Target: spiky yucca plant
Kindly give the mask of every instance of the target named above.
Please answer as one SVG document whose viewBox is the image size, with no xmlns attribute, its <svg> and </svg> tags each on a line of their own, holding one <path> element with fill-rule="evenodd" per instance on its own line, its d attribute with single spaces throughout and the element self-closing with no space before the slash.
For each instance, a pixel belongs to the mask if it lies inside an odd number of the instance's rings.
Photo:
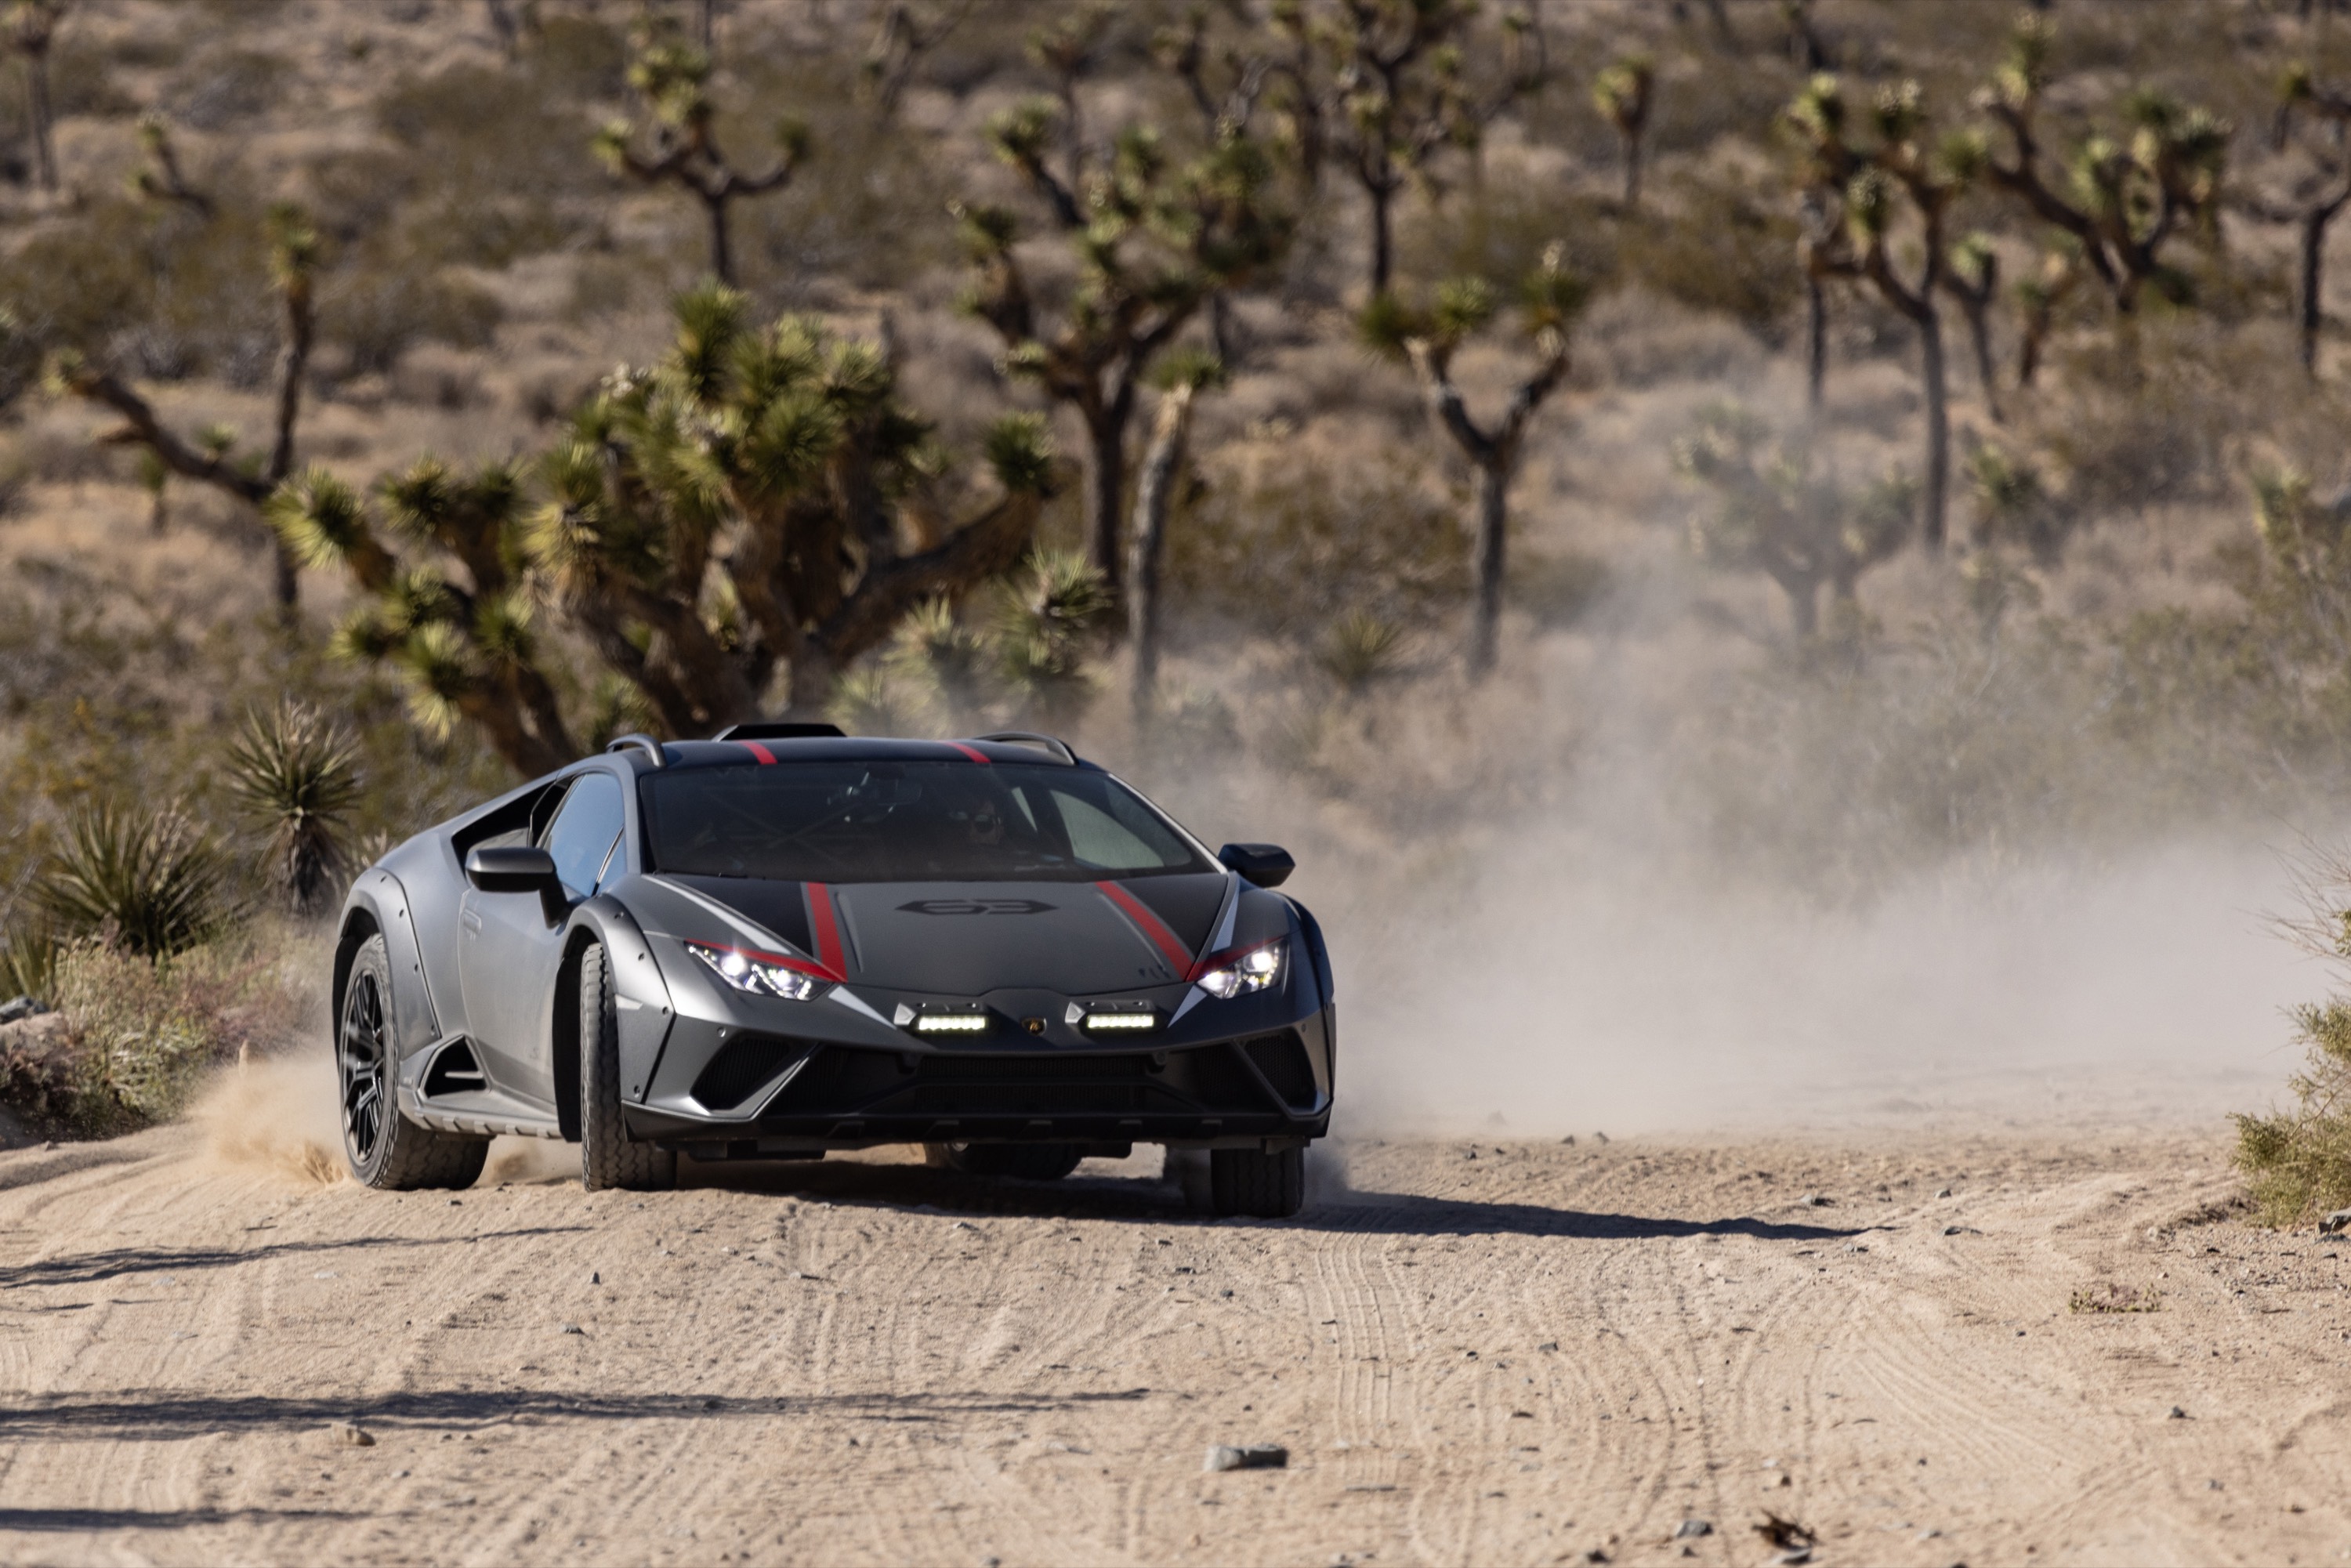
<svg viewBox="0 0 2351 1568">
<path fill-rule="evenodd" d="M 1314 664 L 1350 694 L 1358 694 L 1379 679 L 1395 673 L 1404 650 L 1405 633 L 1399 625 L 1360 609 L 1344 612 L 1326 630 L 1314 649 Z"/>
<path fill-rule="evenodd" d="M 176 805 L 149 811 L 108 800 L 74 812 L 36 888 L 37 903 L 67 937 L 100 936 L 140 956 L 165 956 L 195 945 L 215 930 L 227 913 L 225 860 L 217 843 Z"/>
<path fill-rule="evenodd" d="M 1110 619 L 1113 600 L 1102 572 L 1075 552 L 1042 550 L 1000 592 L 991 632 L 1004 683 L 1021 712 L 1038 722 L 1061 726 L 1076 718 L 1100 682 L 1086 656 L 1099 631 Z"/>
<path fill-rule="evenodd" d="M 335 896 L 337 876 L 345 867 L 350 813 L 360 797 L 356 744 L 349 735 L 308 706 L 286 698 L 269 716 L 251 711 L 228 751 L 230 783 L 238 801 L 268 835 L 264 860 L 270 879 L 296 915 L 317 915 Z"/>
</svg>

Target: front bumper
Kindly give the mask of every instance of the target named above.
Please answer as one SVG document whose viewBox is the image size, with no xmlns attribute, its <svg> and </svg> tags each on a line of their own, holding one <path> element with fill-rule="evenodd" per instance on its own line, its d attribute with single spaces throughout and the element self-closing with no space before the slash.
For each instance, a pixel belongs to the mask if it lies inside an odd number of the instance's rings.
<svg viewBox="0 0 2351 1568">
<path fill-rule="evenodd" d="M 912 1142 L 1162 1143 L 1182 1146 L 1288 1146 L 1327 1134 L 1335 1077 L 1336 1019 L 1311 976 L 1292 971 L 1280 988 L 1259 996 L 1184 1007 L 1188 986 L 1122 993 L 1119 1001 L 1157 1008 L 1165 1026 L 1144 1036 L 1102 1039 L 1070 1023 L 1071 1010 L 1098 1000 L 1029 991 L 992 992 L 983 1000 L 998 1026 L 980 1039 L 925 1037 L 892 1023 L 900 1008 L 940 1000 L 857 986 L 855 998 L 800 1003 L 724 992 L 692 967 L 665 966 L 677 1010 L 651 1071 L 622 1108 L 632 1135 L 705 1155 L 770 1156 Z"/>
<path fill-rule="evenodd" d="M 636 1107 L 626 1113 L 635 1136 L 679 1145 L 724 1145 L 729 1155 L 774 1155 L 907 1142 L 1157 1143 L 1205 1146 L 1255 1146 L 1317 1138 L 1327 1133 L 1331 1099 L 1316 1064 L 1328 1035 L 1322 1014 L 1299 1027 L 1184 1048 L 1108 1051 L 887 1051 L 749 1033 L 737 1035 L 712 1062 L 705 1078 L 735 1071 L 763 1081 L 753 1115 L 724 1118 Z"/>
</svg>

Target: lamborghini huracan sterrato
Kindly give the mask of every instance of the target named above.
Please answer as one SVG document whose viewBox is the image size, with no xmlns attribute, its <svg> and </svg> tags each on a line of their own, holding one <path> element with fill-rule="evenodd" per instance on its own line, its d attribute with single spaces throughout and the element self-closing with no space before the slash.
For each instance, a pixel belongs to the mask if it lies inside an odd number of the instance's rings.
<svg viewBox="0 0 2351 1568">
<path fill-rule="evenodd" d="M 479 1176 L 493 1134 L 576 1140 L 588 1187 L 660 1188 L 674 1182 L 677 1160 L 812 1159 L 836 1149 L 920 1143 L 933 1163 L 975 1175 L 1054 1180 L 1089 1155 L 1124 1155 L 1137 1141 L 1205 1152 L 1217 1213 L 1288 1217 L 1302 1203 L 1303 1149 L 1329 1127 L 1336 1044 L 1331 967 L 1316 920 L 1278 888 L 1293 862 L 1275 846 L 1235 842 L 1216 854 L 1134 789 L 1049 737 L 1007 734 L 954 742 L 847 737 L 828 725 L 741 724 L 707 741 L 662 743 L 637 736 L 408 840 L 358 876 L 340 916 L 332 986 L 344 1138 L 353 1172 L 372 1187 L 465 1186 Z"/>
</svg>

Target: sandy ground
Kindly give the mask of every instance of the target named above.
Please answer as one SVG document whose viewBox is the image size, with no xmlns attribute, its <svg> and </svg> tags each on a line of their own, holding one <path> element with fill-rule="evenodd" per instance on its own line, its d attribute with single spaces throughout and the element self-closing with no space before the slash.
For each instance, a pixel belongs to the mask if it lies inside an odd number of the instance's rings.
<svg viewBox="0 0 2351 1568">
<path fill-rule="evenodd" d="M 1767 1511 L 1819 1532 L 1818 1563 L 2298 1563 L 2346 1555 L 2351 1307 L 2335 1240 L 2252 1230 L 2226 1217 L 2223 1148 L 2211 1139 L 2060 1134 L 1698 1144 L 1354 1144 L 1300 1221 L 1217 1223 L 1192 1212 L 1152 1149 L 1050 1186 L 969 1183 L 886 1153 L 824 1165 L 691 1171 L 688 1191 L 592 1197 L 549 1170 L 545 1145 L 502 1155 L 470 1193 L 392 1197 L 224 1154 L 187 1125 L 110 1144 L 0 1153 L 0 1556 L 13 1562 L 1341 1563 L 1768 1562 Z M 1286 1444 L 1287 1470 L 1203 1473 L 1212 1443 Z M 329 1424 L 349 1419 L 375 1440 L 344 1447 Z M 2076 1296 L 2155 1312 L 2072 1312 Z"/>
</svg>

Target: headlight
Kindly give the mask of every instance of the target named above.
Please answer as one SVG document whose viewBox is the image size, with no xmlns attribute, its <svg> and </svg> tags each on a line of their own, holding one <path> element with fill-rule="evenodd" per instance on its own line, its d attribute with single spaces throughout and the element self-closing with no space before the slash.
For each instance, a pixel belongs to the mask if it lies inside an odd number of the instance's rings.
<svg viewBox="0 0 2351 1568">
<path fill-rule="evenodd" d="M 685 947 L 735 990 L 799 1001 L 810 1000 L 820 993 L 825 982 L 813 975 L 800 971 L 796 962 L 784 956 L 687 941 Z"/>
<path fill-rule="evenodd" d="M 1219 1000 L 1266 989 L 1280 983 L 1286 965 L 1287 939 L 1279 938 L 1254 946 L 1217 956 L 1207 961 L 1214 967 L 1196 976 L 1195 982 Z"/>
</svg>

